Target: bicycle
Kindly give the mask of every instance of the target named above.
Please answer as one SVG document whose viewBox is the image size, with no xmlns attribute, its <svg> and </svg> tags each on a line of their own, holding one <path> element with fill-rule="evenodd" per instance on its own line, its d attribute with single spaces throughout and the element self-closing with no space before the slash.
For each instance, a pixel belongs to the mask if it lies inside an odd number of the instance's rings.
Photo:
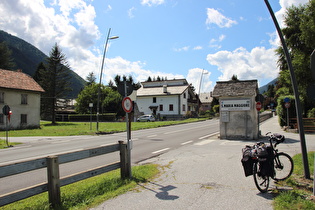
<svg viewBox="0 0 315 210">
<path fill-rule="evenodd" d="M 247 162 L 246 170 L 243 162 L 243 164 L 246 176 L 253 175 L 255 184 L 258 190 L 263 193 L 267 192 L 269 187 L 270 178 L 276 181 L 282 181 L 290 177 L 293 171 L 294 164 L 292 158 L 287 154 L 283 152 L 278 152 L 278 149 L 276 149 L 276 146 L 281 143 L 285 140 L 285 136 L 278 134 L 272 134 L 269 132 L 265 135 L 269 137 L 269 145 L 267 145 L 263 142 L 259 142 L 252 147 L 247 146 L 243 150 L 243 156 L 242 163 L 245 155 L 244 150 L 246 150 L 248 155 L 251 156 L 247 160 L 249 164 Z M 250 149 L 250 155 L 248 153 Z"/>
</svg>

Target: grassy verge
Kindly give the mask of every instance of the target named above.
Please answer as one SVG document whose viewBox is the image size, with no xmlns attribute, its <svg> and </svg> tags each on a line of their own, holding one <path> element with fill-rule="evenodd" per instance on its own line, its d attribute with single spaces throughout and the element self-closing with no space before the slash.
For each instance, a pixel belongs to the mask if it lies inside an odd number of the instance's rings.
<svg viewBox="0 0 315 210">
<path fill-rule="evenodd" d="M 7 144 L 5 140 L 1 140 L 0 138 L 0 149 L 2 149 L 7 148 Z M 16 145 L 21 143 L 15 143 L 9 142 L 9 145 L 13 145 L 11 146 Z"/>
<path fill-rule="evenodd" d="M 87 209 L 99 205 L 103 202 L 109 199 L 113 198 L 130 190 L 135 188 L 139 182 L 146 182 L 156 176 L 159 172 L 158 165 L 153 164 L 143 165 L 132 167 L 133 180 L 120 180 L 120 171 L 116 170 L 111 172 L 68 185 L 61 188 L 61 193 L 62 205 L 59 209 Z M 48 197 L 48 193 L 43 193 L 20 201 L 1 207 L 1 210 L 21 209 L 25 209 L 40 210 L 49 209 Z"/>
<path fill-rule="evenodd" d="M 92 130 L 90 130 L 90 123 L 86 122 L 82 123 L 78 122 L 60 122 L 56 125 L 53 125 L 49 122 L 41 122 L 41 125 L 39 129 L 15 130 L 9 131 L 9 136 L 12 137 L 38 136 L 62 136 L 85 135 L 96 135 L 96 123 L 92 123 Z M 194 122 L 207 119 L 205 118 L 193 118 L 180 121 L 167 121 L 145 122 L 132 122 L 131 128 L 133 131 L 143 129 L 153 128 L 170 125 L 180 124 Z M 117 132 L 121 132 L 126 131 L 126 122 L 107 122 L 105 123 L 99 123 L 99 131 L 105 133 Z M 0 138 L 5 138 L 5 131 L 0 131 Z"/>
<path fill-rule="evenodd" d="M 287 180 L 278 184 L 280 186 L 289 186 L 293 188 L 292 190 L 287 190 L 276 192 L 280 194 L 274 199 L 274 209 L 277 210 L 298 209 L 302 209 L 315 210 L 315 205 L 313 193 L 313 179 L 309 180 L 304 178 L 304 171 L 302 159 L 302 155 L 298 154 L 293 157 L 294 164 L 294 168 L 293 175 Z M 314 171 L 314 152 L 308 152 L 308 160 L 311 173 Z"/>
</svg>

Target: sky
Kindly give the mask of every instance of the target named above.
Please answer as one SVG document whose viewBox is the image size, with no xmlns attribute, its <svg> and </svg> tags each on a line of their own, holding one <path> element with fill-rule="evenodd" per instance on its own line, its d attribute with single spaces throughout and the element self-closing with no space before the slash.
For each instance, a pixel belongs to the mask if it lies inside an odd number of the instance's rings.
<svg viewBox="0 0 315 210">
<path fill-rule="evenodd" d="M 239 80 L 248 80 L 257 79 L 259 88 L 278 77 L 277 57 L 274 52 L 280 43 L 275 27 L 264 0 L 44 0 L 0 0 L 0 29 L 27 41 L 48 55 L 56 42 L 66 57 L 71 69 L 85 79 L 89 73 L 93 72 L 99 82 L 105 43 L 110 29 L 109 37 L 119 36 L 119 39 L 109 39 L 106 52 L 102 81 L 105 85 L 117 75 L 132 76 L 136 82 L 144 82 L 148 77 L 155 78 L 180 79 L 184 78 L 195 87 L 196 93 L 212 91 L 217 81 L 229 81 L 235 74 Z M 305 4 L 309 0 L 269 0 L 280 26 L 284 26 L 283 22 L 286 8 L 295 5 Z"/>
</svg>

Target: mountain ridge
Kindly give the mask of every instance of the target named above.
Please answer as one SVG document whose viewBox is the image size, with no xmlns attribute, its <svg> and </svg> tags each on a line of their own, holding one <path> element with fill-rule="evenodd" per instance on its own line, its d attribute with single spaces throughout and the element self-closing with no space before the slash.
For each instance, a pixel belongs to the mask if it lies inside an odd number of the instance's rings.
<svg viewBox="0 0 315 210">
<path fill-rule="evenodd" d="M 15 65 L 14 69 L 7 69 L 12 70 L 21 69 L 25 73 L 31 76 L 35 74 L 38 64 L 41 62 L 45 63 L 48 56 L 31 44 L 20 38 L 16 36 L 10 34 L 0 29 L 0 42 L 5 42 L 7 46 L 12 52 L 11 56 L 13 60 L 16 65 Z M 76 73 L 73 70 L 69 69 L 71 77 L 70 79 L 72 91 L 68 94 L 66 98 L 76 98 L 85 85 L 86 81 Z"/>
</svg>

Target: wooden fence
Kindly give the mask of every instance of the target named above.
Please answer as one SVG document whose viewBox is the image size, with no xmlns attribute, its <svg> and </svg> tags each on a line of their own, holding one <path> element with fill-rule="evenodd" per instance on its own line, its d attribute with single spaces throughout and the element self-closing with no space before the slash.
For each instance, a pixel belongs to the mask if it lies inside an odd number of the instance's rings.
<svg viewBox="0 0 315 210">
<path fill-rule="evenodd" d="M 124 179 L 130 177 L 130 170 L 128 169 L 127 146 L 123 141 L 119 141 L 119 143 L 95 148 L 68 153 L 61 154 L 56 156 L 50 156 L 22 162 L 18 162 L 11 164 L 0 166 L 0 178 L 22 173 L 43 168 L 47 168 L 47 183 L 43 183 L 0 196 L 0 207 L 38 194 L 48 191 L 49 201 L 52 206 L 53 207 L 61 205 L 60 191 L 60 187 L 85 179 L 120 168 L 121 168 L 121 178 Z M 66 163 L 110 153 L 120 151 L 120 161 L 105 165 L 86 171 L 76 174 L 64 177 L 60 180 L 59 173 L 59 164 Z"/>
<path fill-rule="evenodd" d="M 303 118 L 303 123 L 304 131 L 310 133 L 311 133 L 315 132 L 315 118 Z M 289 124 L 292 128 L 297 129 L 298 129 L 298 127 L 297 118 L 290 118 L 289 120 Z"/>
</svg>

